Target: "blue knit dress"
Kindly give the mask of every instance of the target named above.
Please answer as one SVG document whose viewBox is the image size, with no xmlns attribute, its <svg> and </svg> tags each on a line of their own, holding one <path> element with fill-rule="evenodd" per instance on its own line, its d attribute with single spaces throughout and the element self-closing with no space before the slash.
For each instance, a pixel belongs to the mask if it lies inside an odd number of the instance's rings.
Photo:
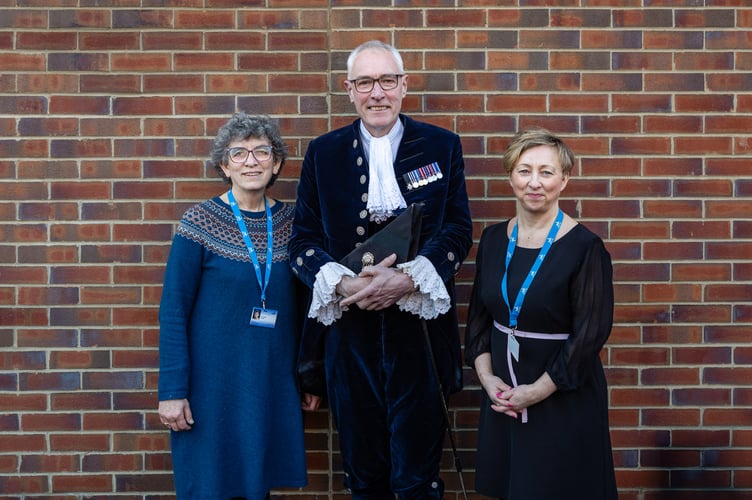
<svg viewBox="0 0 752 500">
<path fill-rule="evenodd" d="M 191 431 L 171 432 L 172 455 L 176 492 L 179 499 L 224 500 L 234 497 L 262 500 L 271 488 L 300 487 L 307 485 L 300 397 L 295 380 L 295 358 L 302 310 L 296 296 L 297 282 L 290 269 L 286 250 L 295 206 L 277 201 L 272 208 L 274 242 L 271 277 L 267 290 L 266 307 L 278 311 L 275 328 L 249 325 L 253 307 L 261 307 L 260 289 L 248 252 L 229 205 L 217 197 L 190 208 L 182 217 L 173 241 L 167 265 L 160 309 L 160 355 L 159 400 L 188 398 L 195 422 Z M 243 212 L 244 218 L 265 275 L 267 234 L 265 212 Z"/>
</svg>

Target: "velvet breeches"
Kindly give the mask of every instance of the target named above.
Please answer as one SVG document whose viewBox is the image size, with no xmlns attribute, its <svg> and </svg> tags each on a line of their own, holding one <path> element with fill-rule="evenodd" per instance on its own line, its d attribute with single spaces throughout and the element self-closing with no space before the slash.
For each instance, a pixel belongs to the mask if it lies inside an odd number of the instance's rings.
<svg viewBox="0 0 752 500">
<path fill-rule="evenodd" d="M 432 369 L 429 352 L 419 319 L 393 307 L 383 312 L 364 312 L 354 306 L 327 331 L 325 351 L 326 376 L 330 406 L 339 437 L 346 482 L 355 498 L 386 498 L 395 494 L 402 498 L 442 498 L 444 486 L 438 476 L 444 435 L 446 429 L 438 381 Z"/>
</svg>

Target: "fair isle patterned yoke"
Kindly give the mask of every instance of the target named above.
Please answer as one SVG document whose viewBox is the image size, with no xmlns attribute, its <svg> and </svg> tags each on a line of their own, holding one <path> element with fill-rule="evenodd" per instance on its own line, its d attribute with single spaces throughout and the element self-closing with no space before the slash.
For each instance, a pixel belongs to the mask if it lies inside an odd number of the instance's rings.
<svg viewBox="0 0 752 500">
<path fill-rule="evenodd" d="M 248 251 L 233 214 L 231 208 L 217 197 L 191 207 L 185 212 L 178 225 L 177 234 L 201 245 L 211 252 L 228 259 L 247 262 L 251 261 Z M 288 260 L 287 244 L 290 237 L 294 212 L 294 204 L 286 203 L 276 200 L 276 204 L 271 208 L 273 227 L 273 262 L 281 262 Z M 267 243 L 266 212 L 243 212 L 243 216 L 260 263 L 265 263 Z"/>
</svg>

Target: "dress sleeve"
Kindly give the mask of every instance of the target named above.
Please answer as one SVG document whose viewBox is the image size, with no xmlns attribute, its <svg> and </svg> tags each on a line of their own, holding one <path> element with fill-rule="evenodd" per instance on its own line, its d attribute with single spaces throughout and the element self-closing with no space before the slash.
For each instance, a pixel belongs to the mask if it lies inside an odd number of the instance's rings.
<svg viewBox="0 0 752 500">
<path fill-rule="evenodd" d="M 483 288 L 483 268 L 482 268 L 484 244 L 488 233 L 484 233 L 481 238 L 476 256 L 476 270 L 469 304 L 467 324 L 466 326 L 464 352 L 465 361 L 469 366 L 474 368 L 474 361 L 480 355 L 486 352 L 490 352 L 490 338 L 493 319 L 490 312 L 485 306 L 481 296 L 481 292 Z"/>
<path fill-rule="evenodd" d="M 574 390 L 581 386 L 584 378 L 590 372 L 589 368 L 595 363 L 601 349 L 610 335 L 613 321 L 614 297 L 611 259 L 602 241 L 598 238 L 590 246 L 579 269 L 575 274 L 570 285 L 570 307 L 572 311 L 572 330 L 571 335 L 562 348 L 549 362 L 547 371 L 559 390 Z"/>
<path fill-rule="evenodd" d="M 160 368 L 158 384 L 158 397 L 160 401 L 187 398 L 189 393 L 189 372 L 190 364 L 188 342 L 188 333 L 193 306 L 200 281 L 202 265 L 202 248 L 200 244 L 177 233 L 173 240 L 166 268 L 159 313 L 160 330 L 159 341 L 159 356 Z"/>
</svg>

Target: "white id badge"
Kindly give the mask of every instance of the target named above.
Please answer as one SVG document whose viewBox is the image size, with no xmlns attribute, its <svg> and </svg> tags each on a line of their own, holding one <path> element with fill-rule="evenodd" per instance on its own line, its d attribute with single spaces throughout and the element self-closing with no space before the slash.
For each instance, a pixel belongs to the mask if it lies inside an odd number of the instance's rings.
<svg viewBox="0 0 752 500">
<path fill-rule="evenodd" d="M 257 307 L 253 307 L 250 323 L 251 326 L 257 326 L 267 328 L 274 328 L 276 323 L 277 315 L 278 311 L 274 310 Z"/>
<path fill-rule="evenodd" d="M 511 334 L 508 337 L 508 348 L 515 360 L 519 362 L 519 351 L 520 345 L 515 335 Z"/>
</svg>

